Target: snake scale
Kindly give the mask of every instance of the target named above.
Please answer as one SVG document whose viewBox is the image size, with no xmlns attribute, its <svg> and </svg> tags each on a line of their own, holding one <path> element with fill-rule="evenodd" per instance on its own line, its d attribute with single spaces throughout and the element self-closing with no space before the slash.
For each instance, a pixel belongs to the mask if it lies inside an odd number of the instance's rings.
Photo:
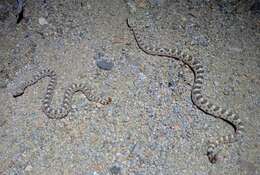
<svg viewBox="0 0 260 175">
<path fill-rule="evenodd" d="M 13 88 L 11 92 L 14 97 L 16 97 L 22 95 L 27 87 L 32 85 L 39 81 L 41 79 L 47 77 L 51 78 L 50 79 L 42 105 L 42 110 L 48 118 L 55 119 L 60 119 L 66 117 L 71 110 L 72 109 L 71 104 L 74 93 L 78 92 L 82 92 L 89 101 L 100 103 L 100 104 L 105 105 L 109 104 L 112 100 L 111 97 L 106 98 L 108 99 L 103 99 L 92 94 L 90 87 L 89 89 L 85 84 L 79 83 L 81 84 L 76 84 L 74 83 L 69 86 L 65 91 L 63 101 L 61 107 L 57 108 L 53 108 L 51 105 L 52 100 L 57 82 L 57 78 L 56 74 L 53 70 L 46 68 L 34 74 L 33 77 L 28 80 L 24 81 Z"/>
<path fill-rule="evenodd" d="M 141 50 L 150 55 L 161 56 L 172 58 L 179 60 L 190 67 L 194 73 L 195 77 L 194 82 L 192 89 L 191 96 L 193 102 L 199 109 L 203 111 L 207 114 L 211 115 L 217 118 L 220 118 L 229 123 L 233 126 L 235 130 L 234 134 L 229 135 L 220 137 L 214 140 L 209 141 L 208 149 L 207 150 L 207 154 L 208 158 L 211 163 L 216 163 L 217 159 L 217 154 L 218 152 L 217 147 L 221 145 L 221 144 L 230 143 L 237 141 L 241 137 L 244 126 L 243 125 L 237 114 L 228 109 L 224 109 L 214 104 L 207 99 L 202 93 L 202 89 L 204 80 L 205 72 L 204 68 L 201 62 L 197 59 L 176 48 L 170 48 L 172 49 L 164 48 L 158 48 L 151 46 L 147 44 L 143 41 L 141 33 L 136 23 L 133 19 L 129 18 L 127 22 L 134 35 L 137 44 Z"/>
</svg>

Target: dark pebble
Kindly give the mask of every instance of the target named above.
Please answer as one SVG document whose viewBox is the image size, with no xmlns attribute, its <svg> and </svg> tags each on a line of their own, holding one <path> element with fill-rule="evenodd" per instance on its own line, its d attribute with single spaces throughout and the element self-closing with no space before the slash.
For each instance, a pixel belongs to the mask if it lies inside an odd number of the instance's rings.
<svg viewBox="0 0 260 175">
<path fill-rule="evenodd" d="M 96 63 L 99 68 L 105 70 L 111 70 L 113 68 L 114 64 L 113 63 L 106 60 L 97 60 Z"/>
<path fill-rule="evenodd" d="M 110 169 L 111 174 L 114 175 L 120 175 L 121 173 L 121 168 L 117 166 L 112 166 Z"/>
<path fill-rule="evenodd" d="M 96 61 L 96 65 L 101 69 L 106 70 L 110 70 L 112 69 L 114 65 L 113 62 L 109 61 L 103 54 L 100 53 L 95 57 Z"/>
</svg>

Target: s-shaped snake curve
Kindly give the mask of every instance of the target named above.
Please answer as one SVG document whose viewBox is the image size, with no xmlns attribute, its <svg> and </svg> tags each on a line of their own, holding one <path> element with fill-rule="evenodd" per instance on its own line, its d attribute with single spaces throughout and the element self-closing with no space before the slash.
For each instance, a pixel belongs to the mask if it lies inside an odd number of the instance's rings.
<svg viewBox="0 0 260 175">
<path fill-rule="evenodd" d="M 26 80 L 21 83 L 12 83 L 15 84 L 11 89 L 12 96 L 16 97 L 22 95 L 27 87 L 32 85 L 36 83 L 41 79 L 46 78 L 44 77 L 49 77 L 50 79 L 42 105 L 42 110 L 48 118 L 55 119 L 60 119 L 66 117 L 71 110 L 71 105 L 73 95 L 77 92 L 82 92 L 89 101 L 100 103 L 100 104 L 105 105 L 109 104 L 112 100 L 111 97 L 106 98 L 108 99 L 103 99 L 94 95 L 91 91 L 91 89 L 86 86 L 87 85 L 81 83 L 79 84 L 74 83 L 69 86 L 65 91 L 63 100 L 62 105 L 58 108 L 53 108 L 51 105 L 52 100 L 54 93 L 55 88 L 57 84 L 57 78 L 56 74 L 53 70 L 46 68 L 42 70 L 37 72 L 38 73 L 33 74 L 32 78 L 26 78 Z M 17 75 L 19 79 L 19 73 Z M 22 70 L 21 73 L 23 72 Z"/>
<path fill-rule="evenodd" d="M 210 140 L 208 145 L 207 154 L 208 158 L 211 163 L 216 163 L 217 159 L 217 147 L 222 144 L 231 143 L 237 141 L 241 137 L 244 126 L 236 113 L 233 112 L 229 109 L 225 109 L 218 106 L 209 101 L 206 97 L 202 94 L 205 70 L 201 62 L 197 59 L 176 48 L 170 48 L 172 49 L 164 48 L 158 48 L 148 45 L 143 41 L 141 33 L 138 31 L 138 27 L 136 23 L 130 18 L 128 18 L 128 25 L 132 31 L 136 40 L 137 44 L 141 50 L 150 55 L 162 56 L 176 59 L 181 61 L 185 64 L 189 66 L 192 70 L 195 76 L 194 82 L 191 93 L 191 97 L 193 102 L 199 109 L 203 111 L 207 114 L 211 115 L 217 118 L 220 118 L 229 123 L 233 126 L 235 130 L 234 134 L 226 135 L 227 136 L 222 136 L 214 140 Z"/>
</svg>

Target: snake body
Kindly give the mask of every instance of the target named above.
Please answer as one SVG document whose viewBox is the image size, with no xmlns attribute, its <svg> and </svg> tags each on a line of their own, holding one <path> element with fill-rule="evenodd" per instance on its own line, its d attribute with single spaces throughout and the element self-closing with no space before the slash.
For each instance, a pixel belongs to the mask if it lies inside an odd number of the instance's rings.
<svg viewBox="0 0 260 175">
<path fill-rule="evenodd" d="M 14 97 L 16 97 L 22 95 L 27 87 L 32 85 L 39 81 L 41 79 L 47 77 L 51 78 L 50 79 L 42 105 L 42 110 L 46 115 L 49 118 L 56 119 L 60 119 L 66 117 L 71 110 L 71 104 L 74 93 L 78 92 L 82 92 L 89 101 L 91 101 L 99 103 L 103 105 L 107 105 L 108 104 L 112 101 L 110 97 L 107 98 L 109 99 L 103 99 L 92 94 L 91 89 L 90 89 L 84 84 L 76 84 L 74 83 L 69 86 L 65 91 L 63 100 L 62 105 L 58 108 L 53 108 L 51 105 L 52 100 L 57 82 L 57 78 L 56 74 L 53 70 L 49 69 L 44 69 L 34 74 L 33 77 L 28 80 L 24 81 L 13 88 L 11 92 Z"/>
<path fill-rule="evenodd" d="M 201 62 L 197 59 L 176 48 L 170 48 L 172 49 L 164 48 L 158 48 L 148 45 L 143 41 L 141 33 L 139 31 L 137 24 L 130 18 L 128 18 L 128 25 L 133 32 L 136 42 L 140 49 L 146 53 L 151 55 L 162 56 L 176 59 L 181 61 L 190 67 L 194 73 L 195 76 L 191 94 L 192 101 L 199 109 L 203 111 L 207 114 L 211 115 L 217 118 L 220 118 L 229 123 L 233 126 L 235 130 L 234 134 L 229 135 L 220 137 L 214 140 L 209 141 L 208 149 L 207 150 L 207 154 L 208 158 L 211 163 L 215 163 L 217 160 L 217 152 L 218 154 L 217 147 L 222 144 L 234 142 L 240 138 L 244 127 L 238 115 L 230 110 L 228 109 L 224 109 L 216 105 L 211 102 L 202 94 L 202 90 L 204 79 L 205 72 L 204 67 Z"/>
</svg>

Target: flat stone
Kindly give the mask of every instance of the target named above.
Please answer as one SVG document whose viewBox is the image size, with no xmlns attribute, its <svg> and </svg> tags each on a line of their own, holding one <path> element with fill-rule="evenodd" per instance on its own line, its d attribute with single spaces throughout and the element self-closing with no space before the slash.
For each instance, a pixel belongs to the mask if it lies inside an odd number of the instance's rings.
<svg viewBox="0 0 260 175">
<path fill-rule="evenodd" d="M 101 69 L 106 70 L 110 70 L 112 69 L 114 65 L 112 61 L 111 61 L 101 53 L 98 53 L 96 57 L 95 55 L 96 63 L 96 65 Z"/>
<path fill-rule="evenodd" d="M 38 20 L 39 24 L 42 25 L 47 25 L 48 23 L 46 19 L 42 17 L 41 16 Z"/>
</svg>

